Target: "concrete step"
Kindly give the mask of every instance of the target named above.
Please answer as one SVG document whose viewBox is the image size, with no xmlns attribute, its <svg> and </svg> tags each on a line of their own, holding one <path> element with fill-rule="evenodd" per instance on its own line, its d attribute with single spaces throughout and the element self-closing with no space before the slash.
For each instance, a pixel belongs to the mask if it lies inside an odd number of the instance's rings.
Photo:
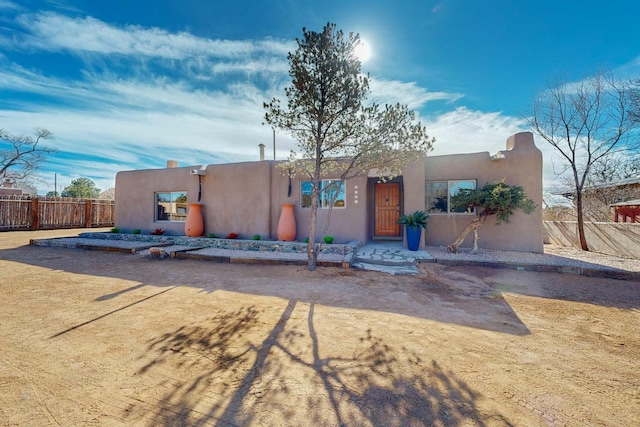
<svg viewBox="0 0 640 427">
<path fill-rule="evenodd" d="M 387 274 L 396 275 L 417 275 L 418 271 L 417 267 L 413 264 L 409 265 L 405 265 L 395 264 L 395 265 L 366 262 L 357 261 L 352 264 L 353 268 L 361 270 L 382 272 Z"/>
</svg>

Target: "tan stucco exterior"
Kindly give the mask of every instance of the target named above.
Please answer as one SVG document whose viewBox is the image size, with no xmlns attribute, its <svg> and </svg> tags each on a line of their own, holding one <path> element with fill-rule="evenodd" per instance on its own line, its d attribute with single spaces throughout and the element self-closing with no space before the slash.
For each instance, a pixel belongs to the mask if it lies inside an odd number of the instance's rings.
<svg viewBox="0 0 640 427">
<path fill-rule="evenodd" d="M 201 177 L 201 198 L 205 235 L 214 233 L 221 238 L 234 231 L 247 240 L 258 233 L 263 239 L 277 239 L 277 226 L 282 202 L 294 204 L 297 227 L 297 240 L 303 240 L 308 234 L 310 209 L 301 207 L 301 186 L 299 177 L 290 179 L 273 160 L 240 163 L 207 165 Z M 486 182 L 504 179 L 509 185 L 523 185 L 533 200 L 540 206 L 542 199 L 542 154 L 535 146 L 531 133 L 520 133 L 507 139 L 507 148 L 494 161 L 489 153 L 478 153 L 428 157 L 405 166 L 399 179 L 402 191 L 400 213 L 407 213 L 425 209 L 425 181 L 461 180 L 474 179 L 480 187 Z M 170 235 L 184 235 L 184 222 L 155 221 L 155 193 L 186 191 L 188 203 L 198 203 L 199 175 L 190 172 L 200 169 L 200 165 L 193 166 L 119 172 L 116 177 L 115 225 L 125 232 L 140 228 L 144 234 L 161 227 Z M 373 238 L 372 198 L 375 178 L 362 177 L 346 181 L 346 208 L 333 208 L 329 230 L 326 234 L 334 236 L 336 244 L 356 240 L 365 243 Z M 488 222 L 480 229 L 480 246 L 487 248 L 542 252 L 542 228 L 541 211 L 538 207 L 531 216 L 516 212 L 510 224 L 496 226 Z M 423 238 L 423 245 L 449 245 L 474 216 L 467 215 L 433 214 L 429 221 L 429 232 Z M 319 209 L 317 237 L 321 237 L 322 229 L 328 210 Z"/>
<path fill-rule="evenodd" d="M 513 215 L 509 224 L 494 225 L 495 219 L 490 217 L 484 225 L 479 229 L 480 247 L 502 250 L 509 250 L 539 252 L 543 252 L 542 209 L 542 155 L 540 150 L 535 146 L 532 133 L 527 132 L 514 135 L 508 138 L 505 150 L 491 156 L 489 152 L 427 157 L 425 161 L 425 177 L 427 181 L 460 180 L 475 179 L 478 188 L 486 183 L 505 179 L 506 184 L 523 186 L 537 207 L 530 216 L 518 211 Z M 449 245 L 476 216 L 465 214 L 432 214 L 429 220 L 429 230 L 426 241 L 427 245 Z M 471 233 L 462 245 L 472 246 L 473 233 Z"/>
</svg>

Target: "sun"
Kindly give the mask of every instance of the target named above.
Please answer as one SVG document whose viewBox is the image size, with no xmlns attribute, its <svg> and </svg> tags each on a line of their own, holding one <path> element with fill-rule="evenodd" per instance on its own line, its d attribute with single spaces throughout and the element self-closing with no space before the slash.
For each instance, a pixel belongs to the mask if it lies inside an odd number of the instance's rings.
<svg viewBox="0 0 640 427">
<path fill-rule="evenodd" d="M 355 55 L 360 62 L 363 63 L 367 61 L 371 56 L 371 51 L 369 46 L 364 40 L 360 40 L 360 42 L 354 47 L 354 51 Z"/>
</svg>

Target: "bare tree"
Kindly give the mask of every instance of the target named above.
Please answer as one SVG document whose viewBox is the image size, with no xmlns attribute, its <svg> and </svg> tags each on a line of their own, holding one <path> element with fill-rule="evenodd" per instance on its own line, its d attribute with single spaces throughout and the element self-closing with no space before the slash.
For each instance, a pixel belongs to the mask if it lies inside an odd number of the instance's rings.
<svg viewBox="0 0 640 427">
<path fill-rule="evenodd" d="M 288 104 L 284 108 L 277 98 L 263 105 L 266 109 L 265 122 L 292 135 L 298 143 L 300 154 L 294 153 L 283 167 L 291 174 L 297 174 L 306 177 L 312 183 L 308 254 L 309 270 L 315 270 L 319 248 L 315 243 L 317 212 L 321 198 L 329 199 L 327 219 L 324 230 L 328 229 L 331 210 L 344 180 L 365 174 L 376 168 L 383 179 L 399 175 L 401 166 L 426 154 L 432 148 L 433 140 L 427 136 L 425 128 L 415 121 L 414 112 L 401 105 L 380 107 L 374 104 L 366 107 L 364 103 L 369 92 L 368 77 L 362 75 L 360 62 L 355 55 L 355 49 L 360 42 L 359 36 L 351 33 L 345 36 L 342 31 L 336 31 L 335 25 L 328 23 L 320 33 L 303 29 L 303 39 L 297 39 L 298 49 L 289 54 L 291 85 L 285 89 Z M 327 186 L 322 187 L 322 180 L 329 175 L 340 177 Z"/>
<path fill-rule="evenodd" d="M 594 163 L 588 176 L 584 191 L 584 205 L 585 217 L 592 221 L 598 221 L 603 222 L 610 221 L 610 205 L 616 203 L 632 199 L 640 198 L 640 190 L 632 184 L 631 179 L 640 177 L 640 154 L 609 155 Z"/>
<path fill-rule="evenodd" d="M 36 128 L 34 136 L 22 135 L 14 135 L 7 132 L 3 129 L 0 129 L 0 178 L 10 175 L 14 180 L 23 180 L 32 174 L 39 166 L 44 159 L 46 154 L 53 153 L 55 149 L 45 146 L 40 143 L 44 140 L 50 139 L 54 136 L 50 131 L 40 128 Z"/>
<path fill-rule="evenodd" d="M 590 78 L 576 83 L 569 83 L 564 80 L 555 80 L 533 100 L 532 114 L 527 119 L 534 132 L 557 150 L 566 168 L 563 172 L 569 172 L 575 194 L 575 204 L 580 245 L 583 250 L 589 250 L 584 231 L 584 209 L 583 192 L 589 176 L 595 164 L 614 153 L 630 149 L 636 144 L 632 130 L 636 124 L 632 118 L 629 109 L 631 93 L 629 83 L 618 83 L 609 73 L 601 72 Z"/>
<path fill-rule="evenodd" d="M 630 113 L 631 117 L 636 123 L 640 123 L 640 78 L 633 80 L 629 83 L 630 92 L 630 96 L 631 106 Z"/>
</svg>

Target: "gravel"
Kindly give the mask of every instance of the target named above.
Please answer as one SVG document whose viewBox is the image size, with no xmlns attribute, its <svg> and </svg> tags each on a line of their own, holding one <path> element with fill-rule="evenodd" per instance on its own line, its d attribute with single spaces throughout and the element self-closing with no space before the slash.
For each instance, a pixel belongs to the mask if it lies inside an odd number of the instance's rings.
<svg viewBox="0 0 640 427">
<path fill-rule="evenodd" d="M 612 269 L 634 272 L 640 272 L 640 259 L 623 258 L 601 253 L 589 251 L 584 251 L 573 248 L 547 244 L 544 248 L 544 254 L 526 252 L 504 251 L 485 249 L 479 249 L 478 253 L 471 253 L 471 248 L 460 248 L 460 253 L 456 254 L 448 253 L 445 247 L 428 246 L 424 249 L 438 260 L 489 262 L 501 262 L 526 265 L 544 265 L 574 267 L 598 269 Z"/>
</svg>

